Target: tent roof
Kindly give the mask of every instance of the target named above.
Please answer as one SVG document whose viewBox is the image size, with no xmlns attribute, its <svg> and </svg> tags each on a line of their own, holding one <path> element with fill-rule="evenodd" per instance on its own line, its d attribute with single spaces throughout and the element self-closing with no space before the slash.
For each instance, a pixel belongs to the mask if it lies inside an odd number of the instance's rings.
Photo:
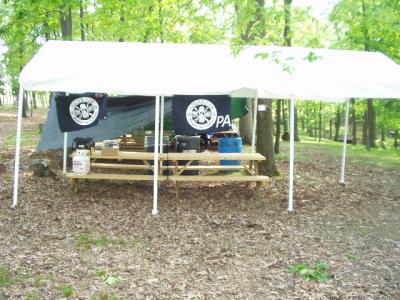
<svg viewBox="0 0 400 300">
<path fill-rule="evenodd" d="M 381 53 L 340 50 L 261 46 L 246 46 L 237 56 L 233 55 L 229 45 L 138 43 L 58 41 L 48 41 L 22 70 L 19 82 L 25 90 L 40 91 L 63 91 L 71 93 L 96 92 L 124 95 L 157 95 L 190 94 L 194 95 L 209 94 L 229 94 L 233 96 L 252 97 L 288 98 L 294 96 L 301 99 L 312 100 L 338 101 L 348 98 L 400 98 L 400 66 Z M 257 53 L 269 53 L 261 58 Z M 306 57 L 310 57 L 315 60 L 311 63 Z"/>
</svg>

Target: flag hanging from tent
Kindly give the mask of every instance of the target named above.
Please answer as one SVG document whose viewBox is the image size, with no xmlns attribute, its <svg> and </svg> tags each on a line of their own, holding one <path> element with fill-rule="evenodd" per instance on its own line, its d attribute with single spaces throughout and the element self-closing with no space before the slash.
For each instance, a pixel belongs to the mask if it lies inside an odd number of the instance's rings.
<svg viewBox="0 0 400 300">
<path fill-rule="evenodd" d="M 176 134 L 214 133 L 220 131 L 226 131 L 231 130 L 231 114 L 230 97 L 227 95 L 174 95 L 172 103 L 172 114 L 173 128 Z"/>
<path fill-rule="evenodd" d="M 72 95 L 66 96 L 60 95 L 56 97 L 57 116 L 59 125 L 61 132 L 70 132 L 84 129 L 92 127 L 98 124 L 99 119 L 105 119 L 107 115 L 107 106 L 106 97 L 101 94 L 84 94 L 80 95 Z"/>
</svg>

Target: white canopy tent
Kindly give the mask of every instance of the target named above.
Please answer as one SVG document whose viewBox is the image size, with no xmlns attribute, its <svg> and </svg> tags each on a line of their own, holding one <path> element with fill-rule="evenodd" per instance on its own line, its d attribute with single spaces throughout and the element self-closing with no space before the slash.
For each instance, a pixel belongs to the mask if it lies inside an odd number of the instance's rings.
<svg viewBox="0 0 400 300">
<path fill-rule="evenodd" d="M 200 95 L 223 94 L 240 97 L 254 97 L 257 104 L 257 98 L 291 99 L 291 112 L 290 127 L 294 127 L 294 99 L 342 102 L 350 98 L 400 98 L 400 66 L 381 53 L 337 50 L 256 46 L 246 46 L 235 56 L 228 45 L 115 43 L 111 42 L 90 42 L 48 41 L 25 67 L 20 74 L 20 88 L 14 184 L 13 206 L 17 205 L 23 91 L 61 91 L 69 93 L 80 93 L 89 92 L 125 95 L 151 95 L 156 97 L 156 111 L 155 144 L 159 144 L 160 107 L 163 97 L 178 94 Z M 291 130 L 289 193 L 289 212 L 293 209 L 294 130 Z M 153 203 L 153 214 L 157 213 L 157 165 L 155 163 Z M 154 160 L 158 161 L 159 148 L 155 147 Z M 344 181 L 344 156 L 341 170 Z M 253 121 L 253 133 L 257 124 Z M 255 142 L 255 134 L 253 134 L 253 149 Z"/>
</svg>

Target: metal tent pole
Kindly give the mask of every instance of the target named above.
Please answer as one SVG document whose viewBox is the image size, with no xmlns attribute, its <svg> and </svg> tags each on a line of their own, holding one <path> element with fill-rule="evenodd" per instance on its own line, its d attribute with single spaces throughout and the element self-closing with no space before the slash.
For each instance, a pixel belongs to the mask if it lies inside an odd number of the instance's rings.
<svg viewBox="0 0 400 300">
<path fill-rule="evenodd" d="M 345 167 L 346 161 L 347 143 L 348 129 L 349 109 L 349 99 L 346 100 L 345 117 L 344 133 L 343 142 L 342 157 L 341 168 L 341 172 L 340 183 L 345 183 Z"/>
<path fill-rule="evenodd" d="M 293 195 L 294 175 L 294 130 L 295 126 L 294 122 L 295 118 L 294 117 L 295 101 L 293 96 L 291 96 L 290 103 L 290 150 L 289 171 L 289 192 L 288 207 L 288 211 L 291 212 L 293 211 Z"/>
<path fill-rule="evenodd" d="M 255 147 L 256 141 L 256 136 L 257 118 L 257 112 L 258 102 L 258 98 L 257 95 L 254 99 L 253 104 L 253 121 L 252 136 L 252 140 L 251 149 L 252 153 L 255 153 L 256 151 Z"/>
<path fill-rule="evenodd" d="M 158 94 L 155 98 L 155 118 L 154 149 L 154 160 L 153 167 L 154 165 L 153 180 L 153 205 L 152 214 L 154 215 L 158 214 L 158 207 L 157 209 L 158 201 L 158 187 L 159 157 L 159 151 L 158 147 L 159 143 L 159 137 L 160 115 L 160 97 Z"/>
<path fill-rule="evenodd" d="M 164 125 L 164 96 L 161 96 L 160 114 L 160 153 L 163 153 L 163 143 Z"/>
<path fill-rule="evenodd" d="M 23 96 L 24 90 L 21 85 L 19 90 L 18 107 L 18 116 L 17 123 L 16 144 L 15 159 L 14 178 L 13 197 L 12 208 L 16 207 L 18 200 L 18 194 L 19 174 L 20 154 L 21 138 L 22 122 L 23 100 Z"/>
<path fill-rule="evenodd" d="M 63 154 L 63 174 L 66 174 L 67 170 L 67 152 L 68 136 L 68 132 L 64 132 L 64 137 Z"/>
</svg>

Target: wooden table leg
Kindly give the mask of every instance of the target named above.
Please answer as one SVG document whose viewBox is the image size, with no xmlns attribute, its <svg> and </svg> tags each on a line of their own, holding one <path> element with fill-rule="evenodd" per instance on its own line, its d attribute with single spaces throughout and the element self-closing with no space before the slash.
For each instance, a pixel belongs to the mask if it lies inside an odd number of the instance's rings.
<svg viewBox="0 0 400 300">
<path fill-rule="evenodd" d="M 179 181 L 175 181 L 176 197 L 176 199 L 179 199 Z M 177 176 L 179 175 L 178 162 L 179 161 L 175 161 L 174 175 Z"/>
<path fill-rule="evenodd" d="M 73 192 L 76 194 L 79 192 L 79 179 L 77 178 L 72 178 L 71 180 Z"/>
<path fill-rule="evenodd" d="M 179 199 L 179 181 L 176 181 L 175 183 L 176 195 L 176 199 Z"/>
</svg>

